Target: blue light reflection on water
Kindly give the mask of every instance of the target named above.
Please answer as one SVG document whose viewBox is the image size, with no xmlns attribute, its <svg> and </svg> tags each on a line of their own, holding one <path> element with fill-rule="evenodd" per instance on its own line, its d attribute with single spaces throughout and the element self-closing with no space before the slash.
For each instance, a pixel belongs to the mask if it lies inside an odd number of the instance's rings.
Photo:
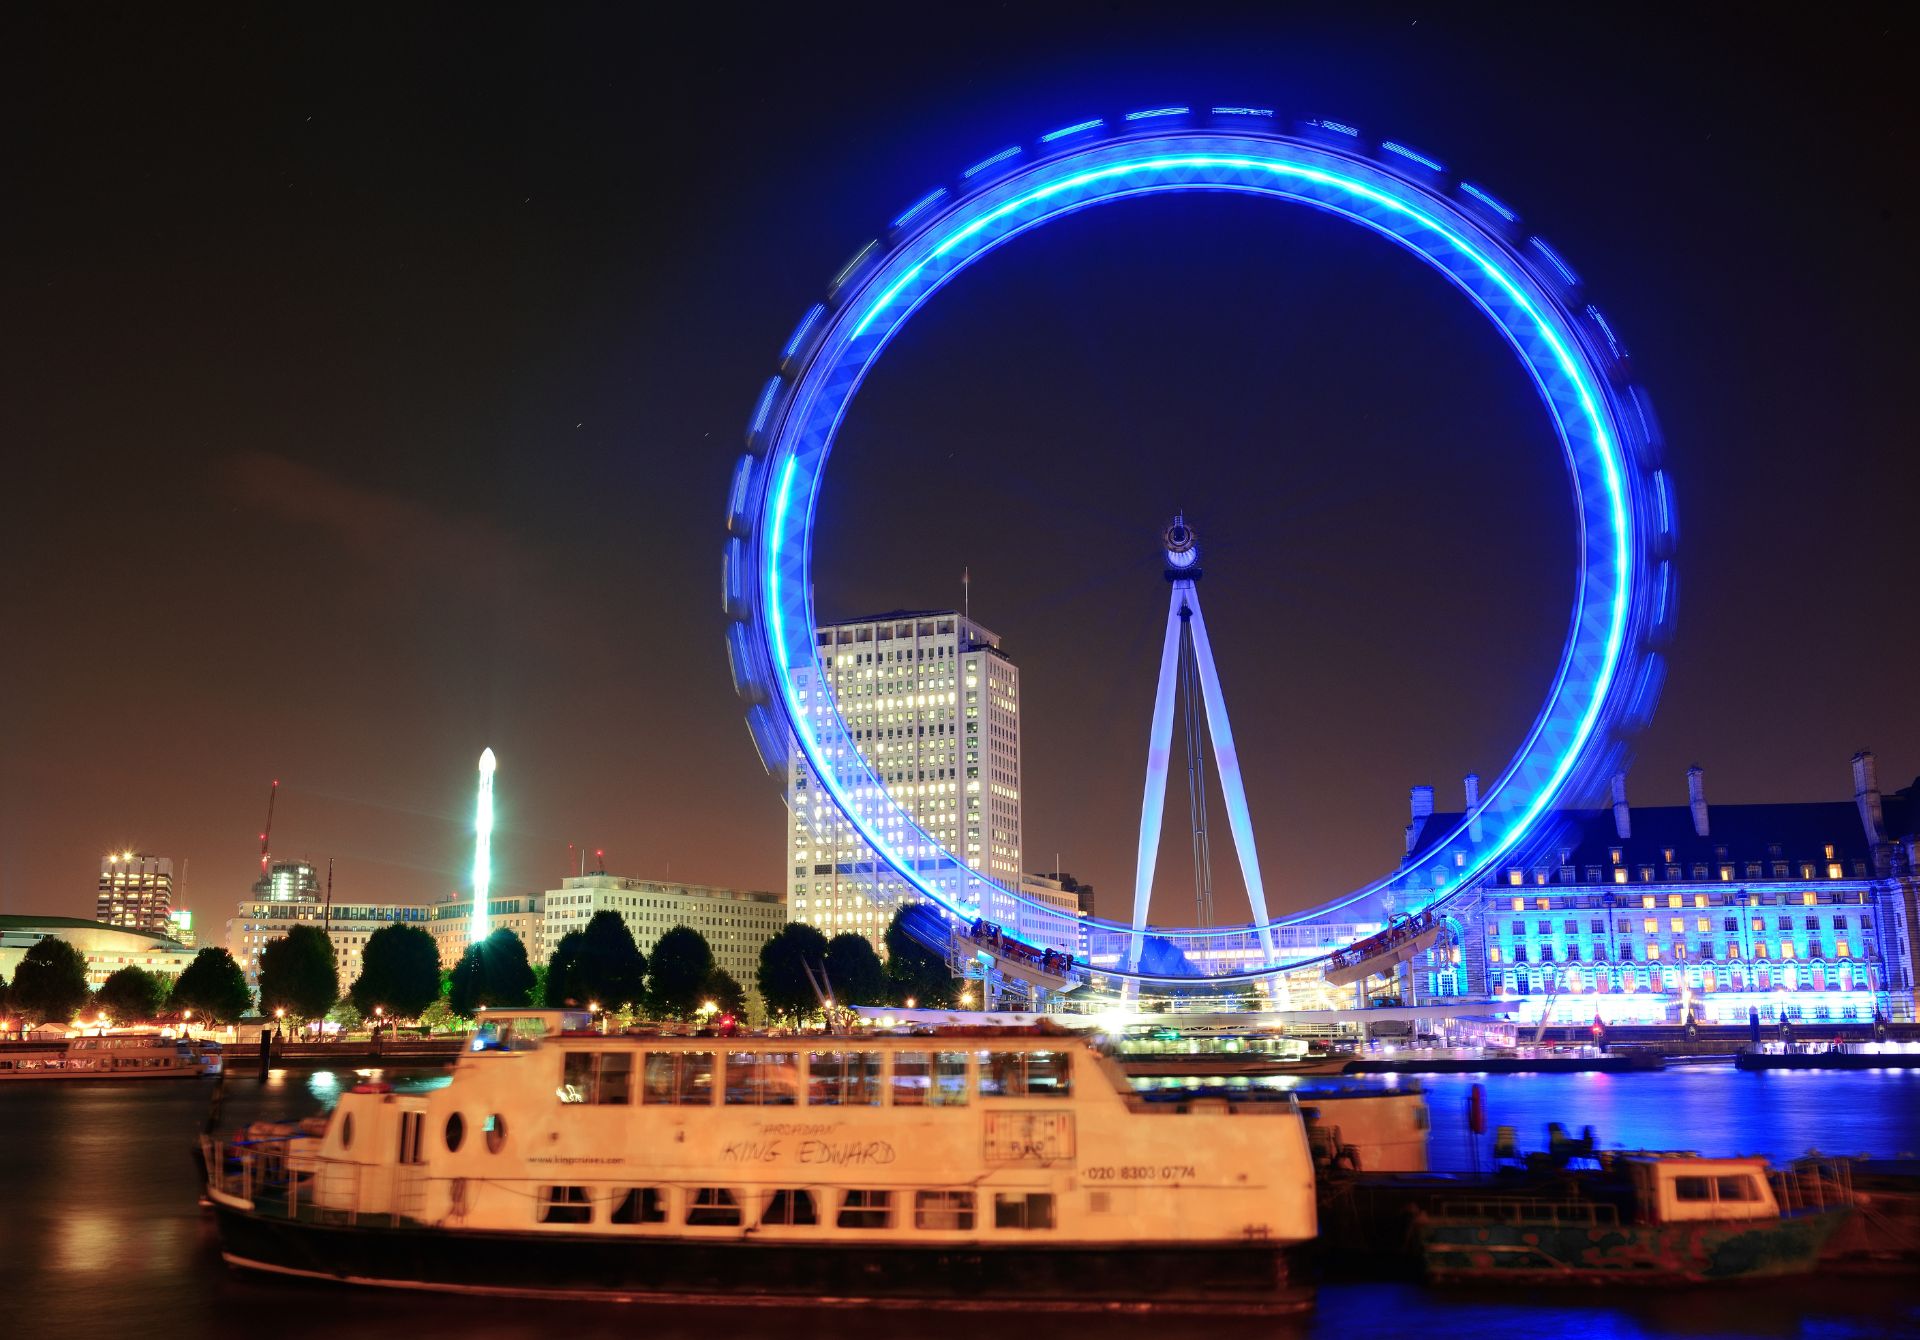
<svg viewBox="0 0 1920 1340">
<path fill-rule="evenodd" d="M 1695 1149 L 1708 1154 L 1760 1154 L 1781 1162 L 1815 1149 L 1834 1154 L 1871 1154 L 1884 1157 L 1920 1152 L 1920 1071 L 1890 1071 L 1881 1073 L 1739 1072 L 1729 1064 L 1679 1066 L 1660 1073 L 1418 1077 L 1428 1094 L 1433 1123 L 1432 1158 L 1436 1167 L 1463 1167 L 1468 1161 L 1466 1102 L 1472 1083 L 1486 1084 L 1488 1126 L 1514 1125 L 1523 1148 L 1541 1148 L 1547 1122 L 1560 1121 L 1574 1132 L 1593 1124 L 1604 1148 Z"/>
</svg>

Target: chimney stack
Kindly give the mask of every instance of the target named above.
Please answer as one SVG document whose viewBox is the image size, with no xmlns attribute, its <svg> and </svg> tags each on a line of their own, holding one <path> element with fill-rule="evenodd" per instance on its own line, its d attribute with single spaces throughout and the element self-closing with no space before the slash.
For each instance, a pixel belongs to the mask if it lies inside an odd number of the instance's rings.
<svg viewBox="0 0 1920 1340">
<path fill-rule="evenodd" d="M 1434 812 L 1434 787 L 1425 785 L 1411 787 L 1410 802 L 1411 820 L 1405 831 L 1406 837 L 1406 852 L 1409 856 L 1414 852 L 1425 824 Z"/>
<path fill-rule="evenodd" d="M 1617 837 L 1623 840 L 1631 837 L 1631 823 L 1626 794 L 1626 775 L 1623 771 L 1613 774 L 1611 785 L 1613 806 Z"/>
<path fill-rule="evenodd" d="M 1703 769 L 1696 763 L 1688 769 L 1686 774 L 1689 804 L 1696 835 L 1703 838 L 1709 836 L 1709 818 L 1707 802 L 1704 794 Z"/>
<path fill-rule="evenodd" d="M 1479 813 L 1480 797 L 1480 776 L 1471 772 L 1464 777 L 1465 807 L 1468 817 L 1469 833 L 1470 841 L 1479 842 L 1482 838 L 1482 827 Z"/>
<path fill-rule="evenodd" d="M 1863 750 L 1853 755 L 1852 764 L 1856 805 L 1869 843 L 1875 845 L 1885 840 L 1882 798 L 1878 787 L 1875 757 L 1871 751 Z"/>
</svg>

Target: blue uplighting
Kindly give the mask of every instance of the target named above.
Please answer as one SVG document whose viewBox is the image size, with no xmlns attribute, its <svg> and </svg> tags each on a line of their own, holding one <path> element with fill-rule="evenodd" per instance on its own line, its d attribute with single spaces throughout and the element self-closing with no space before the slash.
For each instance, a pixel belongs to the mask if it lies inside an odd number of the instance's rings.
<svg viewBox="0 0 1920 1340">
<path fill-rule="evenodd" d="M 1471 183 L 1461 182 L 1460 187 L 1461 191 L 1478 201 L 1509 223 L 1517 222 L 1517 214 L 1483 189 Z"/>
<path fill-rule="evenodd" d="M 1600 329 L 1611 351 L 1616 358 L 1624 357 L 1624 350 L 1608 322 L 1596 306 L 1589 304 L 1586 309 L 1586 313 Z"/>
<path fill-rule="evenodd" d="M 782 362 L 792 359 L 817 322 L 824 314 L 826 309 L 824 304 L 815 304 L 806 314 L 793 332 L 783 349 L 781 357 Z"/>
<path fill-rule="evenodd" d="M 764 428 L 769 412 L 782 383 L 782 379 L 776 376 L 769 381 L 759 400 L 753 417 L 751 430 L 753 434 L 759 434 Z"/>
<path fill-rule="evenodd" d="M 1077 134 L 1104 126 L 1104 118 L 1095 117 L 1055 130 L 1039 137 L 1041 143 L 1050 143 Z"/>
<path fill-rule="evenodd" d="M 1578 286 L 1580 282 L 1578 277 L 1568 264 L 1540 237 L 1532 237 L 1529 244 L 1547 261 L 1569 286 Z"/>
<path fill-rule="evenodd" d="M 898 229 L 904 226 L 948 194 L 946 187 L 938 187 L 928 193 L 909 207 L 892 221 L 891 228 Z"/>
<path fill-rule="evenodd" d="M 1021 146 L 1014 145 L 1006 148 L 966 169 L 962 174 L 964 178 L 970 179 L 989 168 L 1014 157 L 1022 152 Z"/>
<path fill-rule="evenodd" d="M 855 254 L 835 277 L 830 286 L 831 290 L 837 290 L 879 246 L 878 238 L 870 241 Z"/>
<path fill-rule="evenodd" d="M 1404 145 L 1391 141 L 1382 141 L 1382 149 L 1386 151 L 1419 164 L 1435 172 L 1445 172 L 1444 168 L 1439 162 Z"/>
</svg>

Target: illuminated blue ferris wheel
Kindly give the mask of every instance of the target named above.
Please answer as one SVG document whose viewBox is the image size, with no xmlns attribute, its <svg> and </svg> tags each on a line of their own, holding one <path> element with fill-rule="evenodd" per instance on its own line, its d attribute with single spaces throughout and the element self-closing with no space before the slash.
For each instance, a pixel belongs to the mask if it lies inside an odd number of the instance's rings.
<svg viewBox="0 0 1920 1340">
<path fill-rule="evenodd" d="M 1656 424 L 1619 340 L 1565 260 L 1497 197 L 1420 151 L 1324 118 L 1285 125 L 1268 107 L 1165 105 L 1081 121 L 990 154 L 910 204 L 850 260 L 794 330 L 756 403 L 728 497 L 723 582 L 730 664 L 762 760 L 781 775 L 796 749 L 833 805 L 905 886 L 955 919 L 1030 903 L 1018 890 L 993 884 L 913 820 L 864 758 L 835 702 L 799 691 L 797 679 L 821 684 L 810 566 L 813 521 L 835 435 L 866 374 L 896 333 L 954 276 L 1016 236 L 1089 207 L 1175 191 L 1229 192 L 1320 209 L 1394 241 L 1440 272 L 1500 330 L 1533 381 L 1566 457 L 1578 536 L 1575 599 L 1560 663 L 1538 715 L 1508 764 L 1425 868 L 1400 867 L 1301 913 L 1236 927 L 1148 926 L 1147 934 L 1175 951 L 1142 961 L 1139 925 L 1088 921 L 1079 951 L 1096 976 L 1126 983 L 1256 978 L 1314 963 L 1277 952 L 1274 929 L 1317 920 L 1366 918 L 1390 889 L 1412 910 L 1437 908 L 1526 844 L 1545 815 L 1624 766 L 1625 742 L 1650 714 L 1662 682 L 1659 651 L 1673 620 L 1673 508 Z"/>
</svg>

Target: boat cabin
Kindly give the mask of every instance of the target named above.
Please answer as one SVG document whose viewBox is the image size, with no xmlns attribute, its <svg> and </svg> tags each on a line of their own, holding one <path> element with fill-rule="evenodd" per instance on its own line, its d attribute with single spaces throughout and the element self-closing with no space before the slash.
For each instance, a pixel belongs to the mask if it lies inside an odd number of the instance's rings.
<svg viewBox="0 0 1920 1340">
<path fill-rule="evenodd" d="M 1642 1223 L 1721 1222 L 1725 1221 L 1779 1219 L 1782 1211 L 1769 1179 L 1767 1162 L 1761 1158 L 1710 1159 L 1689 1157 L 1649 1156 L 1623 1159 L 1633 1189 L 1637 1213 Z"/>
</svg>

